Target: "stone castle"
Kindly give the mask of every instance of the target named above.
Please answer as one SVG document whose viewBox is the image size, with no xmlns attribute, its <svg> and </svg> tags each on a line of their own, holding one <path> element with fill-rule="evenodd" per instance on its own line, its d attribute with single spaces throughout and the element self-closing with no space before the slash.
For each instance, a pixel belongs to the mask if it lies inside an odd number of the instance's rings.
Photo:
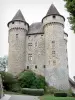
<svg viewBox="0 0 75 100">
<path fill-rule="evenodd" d="M 22 14 L 20 10 L 19 10 L 11 21 L 7 24 L 9 28 L 9 37 L 8 35 L 9 49 L 8 66 L 8 71 L 14 75 L 18 75 L 21 72 L 25 70 L 31 70 L 38 74 L 45 76 L 45 78 L 49 86 L 53 86 L 57 88 L 58 89 L 65 89 L 63 90 L 69 89 L 68 73 L 68 65 L 67 48 L 67 39 L 68 35 L 64 32 L 64 26 L 65 18 L 61 15 L 53 4 L 52 4 L 49 9 L 45 17 L 44 16 L 41 22 L 32 23 L 30 26 L 28 23 L 27 23 Z"/>
</svg>

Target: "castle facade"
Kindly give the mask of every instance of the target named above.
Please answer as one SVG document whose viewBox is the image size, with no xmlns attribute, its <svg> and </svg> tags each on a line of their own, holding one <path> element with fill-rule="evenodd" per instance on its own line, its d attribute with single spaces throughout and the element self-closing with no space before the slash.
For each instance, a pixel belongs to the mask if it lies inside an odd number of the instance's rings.
<svg viewBox="0 0 75 100">
<path fill-rule="evenodd" d="M 45 17 L 44 16 L 41 22 L 32 23 L 30 26 L 28 23 L 27 23 L 22 14 L 20 10 L 18 11 L 12 20 L 8 23 L 9 31 L 9 35 L 8 39 L 9 45 L 9 49 L 8 66 L 8 71 L 14 75 L 18 75 L 21 72 L 25 70 L 31 70 L 38 74 L 45 76 L 45 78 L 47 82 L 50 86 L 53 86 L 57 88 L 58 89 L 69 89 L 68 74 L 69 73 L 68 71 L 67 46 L 67 39 L 68 35 L 64 32 L 64 26 L 65 18 L 61 15 L 53 4 L 52 4 L 49 9 Z"/>
</svg>

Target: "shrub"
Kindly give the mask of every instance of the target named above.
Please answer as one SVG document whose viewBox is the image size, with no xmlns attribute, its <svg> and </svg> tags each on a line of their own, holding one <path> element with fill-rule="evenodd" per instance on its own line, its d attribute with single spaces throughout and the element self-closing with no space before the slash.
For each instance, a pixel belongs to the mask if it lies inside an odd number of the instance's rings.
<svg viewBox="0 0 75 100">
<path fill-rule="evenodd" d="M 12 88 L 12 85 L 16 83 L 16 80 L 13 76 L 13 75 L 7 72 L 0 72 L 1 75 L 4 88 L 4 89 L 9 90 L 13 89 Z"/>
<path fill-rule="evenodd" d="M 72 93 L 72 96 L 75 97 L 75 93 Z"/>
<path fill-rule="evenodd" d="M 67 93 L 63 93 L 59 92 L 61 93 L 54 93 L 54 96 L 57 97 L 67 97 Z"/>
<path fill-rule="evenodd" d="M 35 79 L 35 74 L 33 72 L 29 71 L 25 71 L 19 74 L 21 75 L 18 76 L 18 80 L 21 87 L 24 88 L 31 88 L 32 84 L 33 86 L 33 82 Z"/>
<path fill-rule="evenodd" d="M 40 75 L 36 75 L 34 72 L 30 71 L 25 71 L 19 74 L 21 75 L 18 76 L 18 80 L 21 87 L 24 88 L 31 88 L 38 89 L 42 88 L 45 89 L 46 81 L 45 83 L 45 78 L 44 77 Z"/>
<path fill-rule="evenodd" d="M 33 95 L 38 96 L 44 95 L 44 89 L 34 89 L 26 88 L 22 88 L 21 91 L 23 94 Z"/>
<path fill-rule="evenodd" d="M 13 92 L 17 92 L 20 93 L 21 91 L 21 89 L 18 83 L 14 84 L 13 83 L 11 91 Z"/>
<path fill-rule="evenodd" d="M 43 88 L 44 90 L 46 85 L 45 78 L 44 77 L 40 75 L 36 75 L 36 78 L 33 82 L 33 86 L 38 89 Z"/>
</svg>

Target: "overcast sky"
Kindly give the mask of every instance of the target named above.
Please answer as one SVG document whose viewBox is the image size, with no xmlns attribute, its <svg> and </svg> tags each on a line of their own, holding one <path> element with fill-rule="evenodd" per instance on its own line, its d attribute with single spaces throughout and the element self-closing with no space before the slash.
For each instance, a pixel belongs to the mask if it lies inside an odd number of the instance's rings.
<svg viewBox="0 0 75 100">
<path fill-rule="evenodd" d="M 69 17 L 69 13 L 67 12 L 65 6 L 64 8 L 65 2 L 62 0 L 0 0 L 0 56 L 8 55 L 8 30 L 7 24 L 14 16 L 19 9 L 21 10 L 24 16 L 26 21 L 30 24 L 34 22 L 40 22 L 42 19 L 46 14 L 51 4 L 53 3 L 56 7 L 60 13 L 62 15 L 66 18 L 65 25 L 65 30 L 64 28 L 65 32 L 69 33 L 68 34 L 68 47 L 67 45 L 68 51 L 68 58 L 69 62 L 68 60 L 69 70 L 69 74 L 71 78 L 75 75 L 75 44 L 74 46 L 75 42 L 75 33 L 74 35 L 73 31 L 70 30 L 70 24 L 68 22 L 67 17 Z"/>
</svg>

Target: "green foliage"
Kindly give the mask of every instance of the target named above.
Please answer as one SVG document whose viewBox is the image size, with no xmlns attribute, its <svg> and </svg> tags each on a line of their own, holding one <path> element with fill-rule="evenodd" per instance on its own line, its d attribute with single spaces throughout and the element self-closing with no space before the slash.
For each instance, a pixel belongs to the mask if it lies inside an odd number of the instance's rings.
<svg viewBox="0 0 75 100">
<path fill-rule="evenodd" d="M 45 96 L 41 96 L 40 99 L 41 100 L 75 100 L 75 98 L 73 97 L 56 97 L 52 95 L 43 95 Z"/>
<path fill-rule="evenodd" d="M 22 90 L 21 90 L 23 94 L 33 95 L 38 96 L 44 95 L 44 89 L 34 89 L 26 88 L 22 88 Z"/>
<path fill-rule="evenodd" d="M 34 81 L 33 82 L 33 86 L 38 89 L 42 88 L 45 89 L 46 81 L 45 83 L 45 78 L 44 77 L 40 75 L 36 75 L 36 77 Z"/>
<path fill-rule="evenodd" d="M 11 91 L 14 92 L 20 93 L 21 91 L 21 89 L 18 83 L 16 83 L 12 85 L 12 87 Z"/>
<path fill-rule="evenodd" d="M 13 75 L 7 72 L 0 72 L 1 75 L 4 88 L 4 89 L 9 90 L 13 89 L 12 88 L 12 85 L 16 83 L 16 80 L 13 76 Z"/>
<path fill-rule="evenodd" d="M 59 92 L 57 93 L 58 92 L 54 93 L 54 96 L 57 97 L 67 97 L 67 93 L 60 92 L 59 94 Z"/>
<path fill-rule="evenodd" d="M 65 8 L 66 6 L 67 10 L 70 14 L 69 21 L 72 26 L 71 29 L 72 27 L 72 31 L 73 29 L 75 33 L 75 0 L 64 0 L 66 3 Z"/>
<path fill-rule="evenodd" d="M 43 76 L 37 75 L 33 72 L 31 71 L 25 71 L 19 74 L 21 75 L 18 76 L 18 80 L 21 87 L 24 88 L 35 88 L 33 89 L 37 88 L 38 89 L 43 88 L 44 89 L 46 84 L 45 79 Z"/>
<path fill-rule="evenodd" d="M 72 96 L 75 97 L 75 93 L 72 93 Z"/>
<path fill-rule="evenodd" d="M 31 88 L 33 84 L 33 82 L 35 79 L 35 74 L 33 72 L 29 71 L 25 71 L 21 73 L 20 74 L 18 78 L 19 83 L 22 88 Z"/>
</svg>

